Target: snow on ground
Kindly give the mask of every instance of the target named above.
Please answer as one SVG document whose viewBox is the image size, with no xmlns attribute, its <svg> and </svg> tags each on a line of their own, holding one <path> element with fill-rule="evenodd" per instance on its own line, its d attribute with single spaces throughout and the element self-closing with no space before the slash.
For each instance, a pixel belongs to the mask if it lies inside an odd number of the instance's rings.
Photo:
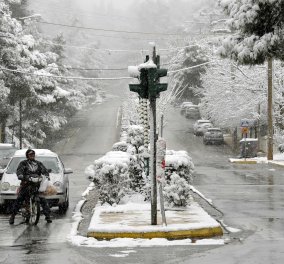
<svg viewBox="0 0 284 264">
<path fill-rule="evenodd" d="M 274 153 L 272 161 L 268 161 L 267 158 L 268 157 L 262 157 L 246 158 L 230 158 L 229 160 L 230 162 L 245 161 L 256 161 L 256 163 L 267 163 L 271 162 L 275 164 L 284 165 L 284 154 L 278 153 Z"/>
</svg>

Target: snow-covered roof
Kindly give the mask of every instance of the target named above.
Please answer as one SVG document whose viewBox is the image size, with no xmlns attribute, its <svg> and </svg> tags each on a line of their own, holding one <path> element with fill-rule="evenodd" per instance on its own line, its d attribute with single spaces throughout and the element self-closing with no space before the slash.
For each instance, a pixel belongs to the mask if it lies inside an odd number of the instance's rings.
<svg viewBox="0 0 284 264">
<path fill-rule="evenodd" d="M 38 156 L 52 156 L 57 157 L 57 154 L 51 151 L 52 150 L 44 149 L 33 149 L 35 152 L 37 157 Z M 24 156 L 25 158 L 25 154 L 27 150 L 28 149 L 20 149 L 22 150 L 17 150 L 14 155 L 14 156 L 18 156 L 20 157 Z"/>
</svg>

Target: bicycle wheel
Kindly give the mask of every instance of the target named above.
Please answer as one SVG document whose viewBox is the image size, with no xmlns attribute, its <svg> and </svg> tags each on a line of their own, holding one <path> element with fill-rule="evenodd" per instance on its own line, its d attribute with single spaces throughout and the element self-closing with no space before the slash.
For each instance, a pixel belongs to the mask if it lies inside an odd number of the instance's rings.
<svg viewBox="0 0 284 264">
<path fill-rule="evenodd" d="M 38 221 L 39 223 L 40 213 L 40 205 L 39 201 L 38 201 L 34 199 L 30 199 L 30 216 L 29 223 L 33 225 L 37 225 Z"/>
</svg>

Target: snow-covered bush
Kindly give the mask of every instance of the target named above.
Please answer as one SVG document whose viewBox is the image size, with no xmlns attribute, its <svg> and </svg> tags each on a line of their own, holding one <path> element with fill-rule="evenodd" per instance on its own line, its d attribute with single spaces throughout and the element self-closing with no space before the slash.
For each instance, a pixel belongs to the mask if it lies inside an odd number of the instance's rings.
<svg viewBox="0 0 284 264">
<path fill-rule="evenodd" d="M 167 150 L 165 158 L 165 178 L 164 197 L 166 202 L 168 206 L 185 206 L 189 204 L 190 192 L 190 184 L 192 181 L 192 174 L 194 170 L 194 165 L 191 158 L 186 151 L 181 151 Z"/>
<path fill-rule="evenodd" d="M 128 148 L 128 146 L 126 142 L 117 142 L 113 145 L 112 150 L 115 151 L 119 151 L 126 152 Z"/>
<path fill-rule="evenodd" d="M 190 186 L 188 182 L 183 178 L 178 175 L 178 174 L 174 172 L 171 176 L 170 180 L 164 188 L 164 198 L 167 205 L 171 207 L 178 206 L 185 206 L 189 204 L 190 202 Z"/>
<path fill-rule="evenodd" d="M 130 154 L 120 151 L 112 151 L 105 154 L 106 155 L 97 160 L 95 160 L 93 165 L 87 167 L 85 171 L 87 175 L 92 177 L 95 184 L 99 190 L 99 198 L 102 203 L 118 204 L 120 200 L 125 194 L 129 190 L 130 184 L 129 171 L 129 167 L 131 160 Z"/>
<path fill-rule="evenodd" d="M 128 127 L 127 134 L 128 134 L 127 143 L 135 147 L 137 154 L 139 152 L 139 148 L 143 145 L 144 142 L 143 137 L 143 127 L 139 125 L 131 125 Z"/>
<path fill-rule="evenodd" d="M 165 173 L 166 181 L 169 182 L 173 173 L 175 173 L 186 180 L 189 183 L 193 182 L 192 181 L 192 174 L 194 170 L 194 165 L 191 158 L 186 151 L 180 151 L 168 150 L 166 151 L 165 162 Z"/>
</svg>

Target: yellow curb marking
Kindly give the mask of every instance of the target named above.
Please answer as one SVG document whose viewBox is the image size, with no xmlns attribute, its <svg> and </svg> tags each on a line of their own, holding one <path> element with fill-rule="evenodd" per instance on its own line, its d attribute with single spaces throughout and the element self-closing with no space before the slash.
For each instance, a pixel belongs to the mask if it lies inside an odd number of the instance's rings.
<svg viewBox="0 0 284 264">
<path fill-rule="evenodd" d="M 231 161 L 232 163 L 245 164 L 256 164 L 257 162 L 258 161 L 254 161 L 248 160 L 250 161 Z"/>
<path fill-rule="evenodd" d="M 216 236 L 222 236 L 223 234 L 222 228 L 219 226 L 220 227 L 205 228 L 190 230 L 171 231 L 165 232 L 139 232 L 135 233 L 123 232 L 119 233 L 95 232 L 89 232 L 87 233 L 87 237 L 93 237 L 97 239 L 104 239 L 125 238 L 145 238 L 149 239 L 154 238 L 180 239 L 191 238 L 206 238 Z"/>
</svg>

